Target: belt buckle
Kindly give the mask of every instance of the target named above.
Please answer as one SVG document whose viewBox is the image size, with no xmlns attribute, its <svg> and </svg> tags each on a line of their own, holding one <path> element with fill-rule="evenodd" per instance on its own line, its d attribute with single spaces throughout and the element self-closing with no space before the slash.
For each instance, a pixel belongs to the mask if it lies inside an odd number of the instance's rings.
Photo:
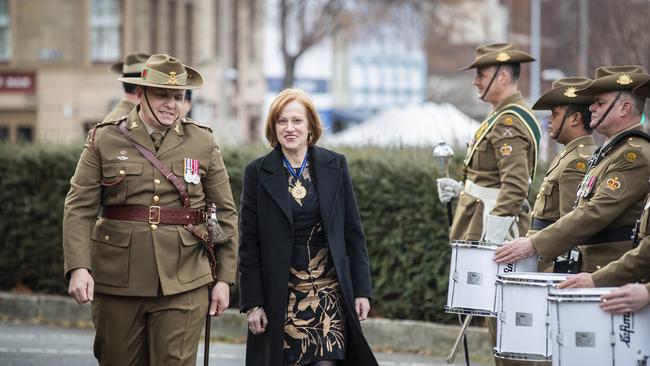
<svg viewBox="0 0 650 366">
<path fill-rule="evenodd" d="M 159 224 L 160 222 L 160 214 L 161 210 L 160 206 L 149 206 L 149 210 L 148 219 L 149 224 Z"/>
</svg>

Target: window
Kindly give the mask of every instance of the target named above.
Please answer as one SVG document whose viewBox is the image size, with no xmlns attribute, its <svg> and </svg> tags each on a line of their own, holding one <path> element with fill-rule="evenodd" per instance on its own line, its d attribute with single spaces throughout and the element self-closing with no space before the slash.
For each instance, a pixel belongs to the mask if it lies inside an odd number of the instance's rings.
<svg viewBox="0 0 650 366">
<path fill-rule="evenodd" d="M 121 17 L 120 0 L 90 0 L 90 20 L 89 18 L 91 38 L 90 40 L 91 52 L 91 60 L 95 62 L 110 62 L 119 60 L 120 56 L 121 44 L 120 29 L 121 31 Z"/>
<path fill-rule="evenodd" d="M 11 56 L 11 42 L 10 25 L 9 8 L 8 4 L 9 0 L 0 0 L 0 61 L 8 61 Z"/>
<path fill-rule="evenodd" d="M 0 126 L 0 142 L 10 141 L 9 140 L 9 127 L 5 126 Z"/>
<path fill-rule="evenodd" d="M 23 126 L 24 127 L 18 127 L 17 132 L 17 141 L 20 142 L 32 142 L 33 140 L 33 130 L 31 127 L 27 127 Z"/>
</svg>

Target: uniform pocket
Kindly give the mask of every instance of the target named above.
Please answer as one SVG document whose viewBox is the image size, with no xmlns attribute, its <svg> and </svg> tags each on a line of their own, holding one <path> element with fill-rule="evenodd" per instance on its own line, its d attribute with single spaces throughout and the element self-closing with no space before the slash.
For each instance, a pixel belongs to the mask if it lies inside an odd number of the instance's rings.
<svg viewBox="0 0 650 366">
<path fill-rule="evenodd" d="M 557 190 L 553 183 L 545 183 L 540 189 L 540 197 L 543 201 L 543 215 L 546 217 L 554 217 L 558 216 L 559 212 L 559 195 L 553 192 Z"/>
<path fill-rule="evenodd" d="M 182 284 L 190 283 L 200 278 L 211 274 L 208 257 L 204 251 L 203 245 L 196 236 L 183 227 L 177 227 L 179 235 L 179 247 L 180 253 L 178 263 L 177 273 L 179 281 Z"/>
<path fill-rule="evenodd" d="M 473 159 L 474 159 L 476 163 L 476 167 L 481 170 L 495 170 L 497 166 L 496 158 L 495 158 L 493 149 L 489 147 L 489 142 L 485 139 L 480 142 L 475 151 Z"/>
<path fill-rule="evenodd" d="M 132 162 L 112 162 L 102 164 L 102 179 L 101 183 L 103 187 L 102 195 L 103 193 L 104 204 L 109 205 L 125 204 L 129 187 L 134 188 L 140 186 L 143 168 L 142 163 Z"/>
<path fill-rule="evenodd" d="M 95 282 L 109 286 L 120 287 L 127 287 L 129 276 L 130 246 L 131 237 L 133 225 L 120 221 L 99 219 L 91 233 L 91 258 L 92 274 Z"/>
</svg>

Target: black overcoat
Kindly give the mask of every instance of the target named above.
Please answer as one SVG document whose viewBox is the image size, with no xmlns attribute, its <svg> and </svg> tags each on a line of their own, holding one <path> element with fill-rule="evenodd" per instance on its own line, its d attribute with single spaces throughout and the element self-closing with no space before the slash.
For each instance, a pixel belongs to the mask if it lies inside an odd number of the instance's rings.
<svg viewBox="0 0 650 366">
<path fill-rule="evenodd" d="M 239 261 L 240 279 L 240 308 L 242 312 L 254 306 L 263 306 L 269 321 L 266 331 L 260 335 L 254 335 L 249 331 L 247 339 L 246 366 L 280 366 L 283 361 L 283 326 L 287 310 L 288 296 L 289 268 L 294 239 L 292 213 L 287 181 L 280 148 L 276 148 L 270 153 L 249 163 L 245 168 L 241 201 Z M 335 266 L 343 297 L 346 320 L 348 325 L 346 365 L 377 365 L 377 361 L 364 337 L 354 309 L 354 298 L 359 297 L 368 297 L 372 296 L 370 269 L 365 239 L 345 156 L 323 148 L 313 146 L 309 148 L 310 160 L 310 173 L 314 179 L 331 259 Z"/>
</svg>

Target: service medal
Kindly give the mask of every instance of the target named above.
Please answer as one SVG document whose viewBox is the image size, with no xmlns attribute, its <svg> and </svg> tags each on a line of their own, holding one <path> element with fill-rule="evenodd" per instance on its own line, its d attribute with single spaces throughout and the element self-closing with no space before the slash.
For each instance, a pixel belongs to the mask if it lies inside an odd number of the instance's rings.
<svg viewBox="0 0 650 366">
<path fill-rule="evenodd" d="M 194 174 L 191 179 L 191 183 L 195 184 L 199 184 L 200 182 L 200 178 L 199 174 Z"/>
<path fill-rule="evenodd" d="M 300 181 L 297 181 L 295 185 L 291 189 L 291 193 L 295 200 L 301 200 L 306 197 L 307 192 L 306 188 L 302 185 Z"/>
</svg>

